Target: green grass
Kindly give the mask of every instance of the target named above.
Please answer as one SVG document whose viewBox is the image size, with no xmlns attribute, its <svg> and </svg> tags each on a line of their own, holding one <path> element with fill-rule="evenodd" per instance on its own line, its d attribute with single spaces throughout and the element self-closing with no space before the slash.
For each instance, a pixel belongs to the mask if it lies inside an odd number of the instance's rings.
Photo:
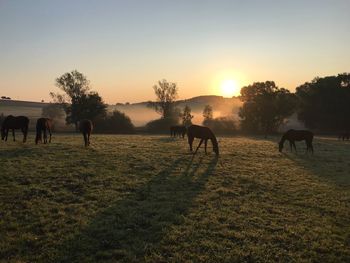
<svg viewBox="0 0 350 263">
<path fill-rule="evenodd" d="M 211 154 L 205 155 L 202 150 L 193 158 L 188 152 L 186 140 L 169 138 L 164 136 L 121 136 L 93 135 L 91 148 L 85 149 L 80 135 L 55 135 L 52 144 L 34 146 L 32 133 L 27 144 L 11 141 L 0 144 L 0 261 L 11 262 L 193 262 L 275 261 L 284 262 L 350 262 L 350 144 L 327 138 L 316 138 L 314 144 L 315 152 L 313 156 L 304 154 L 304 144 L 298 144 L 299 151 L 297 155 L 288 151 L 282 154 L 277 151 L 277 137 L 270 140 L 243 137 L 219 138 L 221 155 L 218 160 Z"/>
</svg>

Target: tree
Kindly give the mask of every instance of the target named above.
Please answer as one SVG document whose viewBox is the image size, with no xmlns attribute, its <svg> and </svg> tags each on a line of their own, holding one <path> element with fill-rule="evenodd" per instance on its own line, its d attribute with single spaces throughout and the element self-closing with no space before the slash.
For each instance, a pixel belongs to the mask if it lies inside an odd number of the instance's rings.
<svg viewBox="0 0 350 263">
<path fill-rule="evenodd" d="M 65 113 L 61 105 L 56 103 L 51 103 L 46 106 L 42 108 L 42 117 L 46 117 L 54 120 L 63 119 L 65 115 Z"/>
<path fill-rule="evenodd" d="M 194 116 L 192 115 L 191 114 L 191 108 L 187 105 L 186 105 L 183 111 L 182 116 L 181 115 L 183 125 L 187 127 L 191 125 L 192 125 L 192 120 Z"/>
<path fill-rule="evenodd" d="M 90 83 L 84 75 L 76 70 L 71 71 L 64 74 L 63 75 L 56 79 L 56 86 L 62 90 L 68 95 L 70 99 L 74 100 L 79 98 L 90 90 L 89 83 Z"/>
<path fill-rule="evenodd" d="M 72 103 L 68 109 L 67 119 L 66 117 L 67 123 L 74 123 L 74 124 L 80 120 L 85 119 L 89 119 L 93 121 L 97 118 L 103 118 L 107 113 L 107 107 L 104 103 L 102 99 L 97 92 L 92 92 L 83 95 L 78 99 L 77 99 L 73 105 Z"/>
<path fill-rule="evenodd" d="M 313 129 L 318 129 L 324 131 L 350 131 L 350 73 L 344 73 L 337 76 L 329 76 L 321 78 L 314 78 L 311 82 L 307 82 L 296 88 L 296 94 L 299 100 L 298 115 L 298 119 L 304 123 L 306 127 Z"/>
<path fill-rule="evenodd" d="M 175 105 L 176 99 L 178 95 L 178 88 L 176 83 L 174 83 L 168 82 L 164 79 L 160 81 L 158 81 L 158 85 L 154 85 L 153 87 L 156 97 L 157 97 L 156 102 L 150 102 L 149 101 L 148 106 L 154 108 L 157 113 L 158 113 L 164 118 L 172 117 L 174 113 L 175 109 Z"/>
<path fill-rule="evenodd" d="M 212 106 L 208 105 L 206 105 L 203 111 L 203 123 L 205 126 L 205 123 L 213 119 L 213 110 Z"/>
<path fill-rule="evenodd" d="M 81 73 L 76 70 L 69 72 L 64 74 L 56 79 L 56 86 L 66 93 L 64 94 L 60 94 L 51 92 L 50 94 L 54 101 L 55 102 L 61 104 L 64 109 L 66 113 L 66 122 L 69 124 L 74 124 L 77 130 L 79 120 L 84 119 L 89 119 L 93 120 L 98 117 L 106 115 L 106 106 L 101 98 L 97 92 L 89 92 L 90 89 L 89 82 L 85 76 Z"/>
<path fill-rule="evenodd" d="M 277 87 L 273 81 L 268 81 L 264 82 L 257 82 L 242 88 L 240 98 L 243 104 L 239 111 L 239 115 L 241 119 L 241 125 L 243 130 L 254 132 L 261 132 L 267 134 L 272 132 L 276 132 L 279 127 L 284 122 L 286 118 L 293 114 L 296 106 L 296 99 L 294 94 L 292 94 L 286 89 Z"/>
</svg>

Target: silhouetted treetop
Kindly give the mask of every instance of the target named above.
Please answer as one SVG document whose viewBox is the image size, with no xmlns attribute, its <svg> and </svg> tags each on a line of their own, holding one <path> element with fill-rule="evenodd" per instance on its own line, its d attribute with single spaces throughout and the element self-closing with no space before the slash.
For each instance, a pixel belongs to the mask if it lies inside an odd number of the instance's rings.
<svg viewBox="0 0 350 263">
<path fill-rule="evenodd" d="M 305 83 L 296 88 L 296 94 L 299 100 L 298 119 L 304 123 L 308 128 L 317 129 L 325 131 L 340 130 L 350 130 L 350 73 L 344 73 L 337 76 L 317 77 L 310 82 Z"/>
<path fill-rule="evenodd" d="M 90 88 L 89 85 L 90 83 L 88 79 L 81 73 L 76 70 L 71 71 L 64 74 L 63 75 L 56 79 L 56 86 L 66 93 L 71 99 L 77 98 L 88 92 Z"/>
<path fill-rule="evenodd" d="M 156 112 L 160 114 L 162 118 L 166 118 L 172 115 L 175 109 L 175 104 L 178 94 L 178 88 L 176 83 L 169 82 L 164 79 L 160 81 L 158 81 L 158 84 L 153 86 L 154 91 L 156 96 L 156 102 L 149 102 L 148 105 L 149 107 L 154 108 Z"/>
<path fill-rule="evenodd" d="M 284 122 L 286 118 L 293 114 L 296 106 L 296 99 L 294 94 L 291 94 L 289 90 L 277 87 L 273 81 L 268 81 L 264 82 L 257 82 L 242 88 L 240 98 L 243 102 L 243 106 L 240 108 L 239 115 L 241 119 L 241 125 L 243 130 L 254 132 L 261 132 L 266 134 L 277 131 L 280 125 Z"/>
</svg>

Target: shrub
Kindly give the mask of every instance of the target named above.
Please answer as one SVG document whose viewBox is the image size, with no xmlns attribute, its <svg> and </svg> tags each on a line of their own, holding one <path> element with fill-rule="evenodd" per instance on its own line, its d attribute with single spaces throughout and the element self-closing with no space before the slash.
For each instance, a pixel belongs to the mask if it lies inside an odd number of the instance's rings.
<svg viewBox="0 0 350 263">
<path fill-rule="evenodd" d="M 115 110 L 113 113 L 101 118 L 97 118 L 94 122 L 94 130 L 97 132 L 105 133 L 118 134 L 127 134 L 134 133 L 134 126 L 132 123 L 130 118 L 125 114 L 119 111 Z"/>
<path fill-rule="evenodd" d="M 179 124 L 179 118 L 173 117 L 169 117 L 167 118 L 162 118 L 151 121 L 146 124 L 146 128 L 148 132 L 157 133 L 169 133 L 169 130 L 170 126 Z"/>
</svg>

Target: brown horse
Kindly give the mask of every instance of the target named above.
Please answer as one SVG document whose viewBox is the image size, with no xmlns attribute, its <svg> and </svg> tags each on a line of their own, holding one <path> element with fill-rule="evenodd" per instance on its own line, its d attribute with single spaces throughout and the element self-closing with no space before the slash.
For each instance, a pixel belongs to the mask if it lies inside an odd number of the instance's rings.
<svg viewBox="0 0 350 263">
<path fill-rule="evenodd" d="M 301 141 L 305 140 L 307 148 L 307 152 L 310 150 L 313 154 L 313 147 L 312 143 L 314 135 L 311 131 L 303 130 L 295 130 L 291 129 L 284 133 L 279 143 L 279 151 L 282 152 L 283 147 L 285 140 L 288 140 L 290 144 L 290 146 L 291 152 L 294 146 L 294 150 L 297 151 L 296 148 L 295 141 Z"/>
<path fill-rule="evenodd" d="M 15 141 L 15 129 L 21 129 L 22 132 L 24 136 L 23 138 L 23 142 L 26 142 L 28 132 L 29 120 L 27 117 L 23 116 L 18 116 L 16 117 L 12 115 L 8 115 L 4 120 L 2 124 L 1 131 L 1 139 L 7 141 L 8 137 L 8 133 L 11 128 L 13 136 L 13 141 Z"/>
<path fill-rule="evenodd" d="M 82 134 L 83 134 L 85 146 L 86 147 L 90 145 L 90 136 L 93 129 L 93 125 L 91 121 L 87 119 L 83 120 L 81 120 L 79 124 L 79 129 Z"/>
<path fill-rule="evenodd" d="M 207 127 L 195 125 L 192 125 L 187 128 L 188 141 L 190 148 L 191 153 L 193 151 L 192 147 L 194 139 L 194 138 L 198 138 L 201 139 L 199 144 L 194 154 L 196 154 L 203 141 L 205 142 L 205 153 L 207 153 L 207 141 L 210 139 L 212 143 L 213 147 L 213 151 L 215 152 L 217 156 L 219 155 L 219 151 L 217 139 L 216 138 L 212 131 Z"/>
<path fill-rule="evenodd" d="M 44 144 L 48 143 L 47 142 L 47 130 L 49 134 L 49 143 L 51 143 L 51 139 L 52 133 L 51 135 L 52 124 L 52 120 L 48 118 L 40 118 L 37 120 L 36 129 L 36 135 L 35 142 L 37 145 L 39 141 L 42 142 L 42 132 L 43 134 L 44 140 Z"/>
<path fill-rule="evenodd" d="M 178 136 L 184 138 L 187 132 L 187 130 L 185 126 L 172 126 L 171 125 L 170 130 L 171 137 L 175 137 Z"/>
</svg>

